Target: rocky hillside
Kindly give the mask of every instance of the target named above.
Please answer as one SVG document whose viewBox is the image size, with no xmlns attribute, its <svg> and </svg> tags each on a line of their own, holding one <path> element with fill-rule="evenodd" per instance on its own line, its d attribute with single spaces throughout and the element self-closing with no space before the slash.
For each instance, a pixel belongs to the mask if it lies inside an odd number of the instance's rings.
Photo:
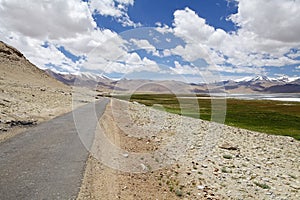
<svg viewBox="0 0 300 200">
<path fill-rule="evenodd" d="M 28 61 L 22 53 L 16 49 L 0 41 L 0 111 L 0 142 L 4 134 L 3 132 L 9 132 L 12 127 L 18 126 L 31 125 L 46 120 L 63 113 L 71 108 L 71 88 L 56 80 L 48 75 L 43 71 Z"/>
</svg>

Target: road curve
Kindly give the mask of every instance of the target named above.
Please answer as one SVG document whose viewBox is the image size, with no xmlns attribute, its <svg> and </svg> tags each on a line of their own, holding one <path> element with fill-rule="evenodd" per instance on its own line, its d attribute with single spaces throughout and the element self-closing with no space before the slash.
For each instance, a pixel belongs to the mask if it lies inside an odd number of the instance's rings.
<svg viewBox="0 0 300 200">
<path fill-rule="evenodd" d="M 103 99 L 95 103 L 91 103 L 66 114 L 32 128 L 19 135 L 0 144 L 0 199 L 6 200 L 13 199 L 76 199 L 81 185 L 81 181 L 83 176 L 85 164 L 88 156 L 88 152 L 82 143 L 78 135 L 76 128 L 83 124 L 88 128 L 86 132 L 91 135 L 88 137 L 91 143 L 94 132 L 99 118 L 102 116 L 109 99 Z M 75 117 L 77 126 L 75 126 L 73 117 Z"/>
</svg>

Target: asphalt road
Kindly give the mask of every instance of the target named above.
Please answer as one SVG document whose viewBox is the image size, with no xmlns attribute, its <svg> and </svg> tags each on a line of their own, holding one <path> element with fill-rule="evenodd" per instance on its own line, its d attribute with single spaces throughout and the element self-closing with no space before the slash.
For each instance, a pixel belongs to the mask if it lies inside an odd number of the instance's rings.
<svg viewBox="0 0 300 200">
<path fill-rule="evenodd" d="M 94 133 L 98 120 L 104 112 L 106 104 L 110 101 L 107 99 L 103 99 L 95 103 L 92 103 L 84 106 L 74 111 L 61 116 L 32 128 L 19 135 L 0 144 L 0 199 L 6 200 L 25 199 L 76 199 L 81 185 L 86 161 L 88 156 L 88 152 L 83 144 L 88 145 L 92 144 Z M 78 126 L 82 135 L 87 134 L 83 143 L 78 135 L 77 131 Z M 76 119 L 76 125 L 75 127 L 74 118 Z"/>
</svg>

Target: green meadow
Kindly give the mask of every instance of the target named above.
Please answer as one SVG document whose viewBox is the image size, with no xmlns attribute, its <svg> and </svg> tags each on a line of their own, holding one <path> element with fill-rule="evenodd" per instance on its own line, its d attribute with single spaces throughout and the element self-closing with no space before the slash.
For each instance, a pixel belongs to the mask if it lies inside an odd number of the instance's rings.
<svg viewBox="0 0 300 200">
<path fill-rule="evenodd" d="M 191 98 L 185 95 L 181 96 L 169 94 L 134 94 L 130 96 L 120 95 L 114 96 L 115 98 L 138 102 L 147 106 L 151 106 L 158 109 L 167 111 L 168 112 L 205 120 L 214 121 L 232 126 L 265 133 L 269 134 L 290 136 L 300 141 L 300 102 L 284 102 L 280 101 L 258 100 L 220 99 L 211 98 L 211 97 L 203 95 L 198 95 L 198 98 Z"/>
</svg>

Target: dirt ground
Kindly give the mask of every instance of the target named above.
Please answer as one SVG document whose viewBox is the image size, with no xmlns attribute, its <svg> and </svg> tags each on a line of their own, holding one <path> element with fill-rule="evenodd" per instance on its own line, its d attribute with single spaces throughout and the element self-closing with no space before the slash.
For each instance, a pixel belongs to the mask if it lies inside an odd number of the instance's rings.
<svg viewBox="0 0 300 200">
<path fill-rule="evenodd" d="M 209 141 L 204 139 L 210 122 L 175 115 L 152 109 L 145 106 L 116 100 L 112 101 L 101 118 L 89 159 L 78 198 L 79 200 L 86 199 L 300 199 L 300 167 L 299 156 L 300 142 L 290 137 L 275 136 L 224 126 L 224 130 L 216 144 L 206 156 L 200 159 L 199 155 L 204 153 L 202 146 Z M 178 152 L 182 152 L 179 156 L 175 156 Z"/>
<path fill-rule="evenodd" d="M 175 199 L 176 197 L 175 193 L 166 185 L 160 180 L 167 169 L 162 169 L 157 171 L 153 171 L 149 169 L 145 169 L 145 172 L 141 173 L 135 173 L 120 171 L 104 164 L 92 155 L 91 154 L 88 160 L 84 178 L 80 193 L 79 194 L 78 199 Z M 131 152 L 143 152 L 152 151 L 156 149 L 157 144 L 153 143 L 150 143 L 148 138 L 142 138 L 128 137 L 114 122 L 111 106 L 110 104 L 106 110 L 100 121 L 101 126 L 106 130 L 107 136 L 114 144 L 122 148 Z M 91 150 L 97 154 L 97 140 L 99 139 L 96 134 L 95 142 Z M 122 155 L 126 157 L 128 155 Z"/>
</svg>

